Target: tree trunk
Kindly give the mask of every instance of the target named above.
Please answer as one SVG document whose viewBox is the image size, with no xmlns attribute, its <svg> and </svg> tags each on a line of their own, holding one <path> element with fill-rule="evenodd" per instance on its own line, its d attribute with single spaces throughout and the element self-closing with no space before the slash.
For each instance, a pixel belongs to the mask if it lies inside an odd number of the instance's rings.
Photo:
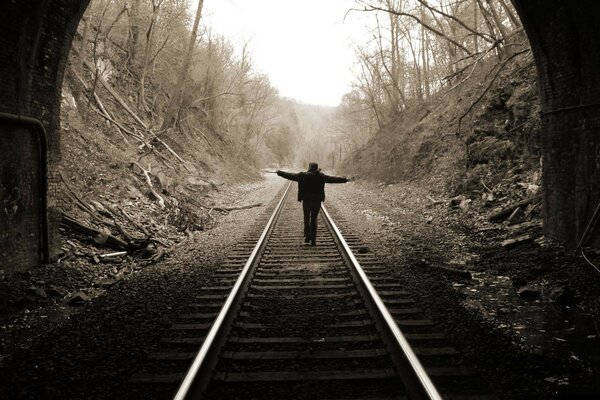
<svg viewBox="0 0 600 400">
<path fill-rule="evenodd" d="M 83 64 L 85 59 L 87 43 L 89 39 L 89 25 L 88 18 L 84 16 L 82 19 L 83 29 L 82 36 L 79 53 L 78 65 L 78 69 L 80 72 L 83 68 Z"/>
<path fill-rule="evenodd" d="M 429 99 L 430 95 L 429 75 L 428 70 L 428 61 L 427 52 L 426 35 L 425 28 L 421 24 L 421 49 L 422 69 L 423 81 L 424 93 L 425 99 Z M 421 16 L 424 21 L 424 10 L 422 5 L 421 7 Z"/>
<path fill-rule="evenodd" d="M 188 47 L 176 84 L 174 91 L 172 95 L 161 127 L 161 131 L 167 129 L 173 125 L 179 112 L 185 82 L 191 62 L 197 36 L 197 33 L 202 11 L 204 0 L 199 0 L 193 27 L 190 36 Z"/>
<path fill-rule="evenodd" d="M 491 0 L 486 0 L 489 6 L 490 12 L 495 24 L 500 32 L 503 40 L 504 48 L 504 55 L 506 59 L 512 55 L 512 50 L 509 44 L 509 35 L 499 16 L 497 11 L 494 5 Z"/>
<path fill-rule="evenodd" d="M 515 29 L 519 29 L 522 28 L 520 21 L 516 15 L 513 11 L 514 11 L 506 2 L 505 0 L 499 0 L 499 1 Z"/>
<path fill-rule="evenodd" d="M 478 5 L 488 29 L 490 34 L 495 40 L 497 39 L 496 35 L 496 31 L 494 28 L 494 24 L 490 19 L 489 12 L 488 12 L 483 4 L 482 0 L 477 0 Z M 498 58 L 501 59 L 502 50 L 502 45 L 499 45 L 496 49 Z"/>
<path fill-rule="evenodd" d="M 128 64 L 130 67 L 134 67 L 135 65 L 137 55 L 136 52 L 139 40 L 139 12 L 141 0 L 132 0 L 130 14 L 129 38 L 128 43 L 128 49 L 129 53 Z"/>
<path fill-rule="evenodd" d="M 153 0 L 153 11 L 150 23 L 146 32 L 146 42 L 144 50 L 142 65 L 142 69 L 140 74 L 140 78 L 138 96 L 138 101 L 137 105 L 138 109 L 143 110 L 147 110 L 148 108 L 145 101 L 145 82 L 147 71 L 150 61 L 150 57 L 152 49 L 154 33 L 154 27 L 157 20 L 160 7 L 160 3 L 155 3 Z"/>
<path fill-rule="evenodd" d="M 478 8 L 477 1 L 475 0 L 473 2 L 473 12 L 474 28 L 475 30 L 479 30 L 478 12 Z M 479 53 L 479 39 L 478 35 L 474 35 L 474 53 L 477 54 Z"/>
</svg>

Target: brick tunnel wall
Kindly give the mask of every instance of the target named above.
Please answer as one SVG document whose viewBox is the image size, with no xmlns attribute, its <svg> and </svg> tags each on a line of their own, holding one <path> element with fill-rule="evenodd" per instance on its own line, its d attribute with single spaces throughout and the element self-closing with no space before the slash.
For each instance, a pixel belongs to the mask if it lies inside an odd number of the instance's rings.
<svg viewBox="0 0 600 400">
<path fill-rule="evenodd" d="M 49 241 L 51 258 L 55 257 L 59 248 L 58 228 L 60 221 L 59 197 L 60 127 L 59 114 L 63 73 L 67 57 L 76 28 L 89 0 L 5 0 L 0 6 L 0 112 L 32 117 L 40 120 L 46 129 L 48 141 L 48 197 Z M 32 240 L 30 249 L 14 249 L 15 252 L 25 252 L 29 254 L 15 255 L 12 261 L 0 263 L 0 269 L 11 271 L 31 267 L 32 260 L 31 253 L 38 255 L 38 239 Z M 24 235 L 40 235 L 34 223 Z M 12 134 L 7 127 L 0 125 L 0 136 Z M 11 195 L 3 190 L 0 197 L 4 198 Z M 1 148 L 0 153 L 5 153 L 9 149 Z M 36 169 L 35 163 L 28 168 Z M 24 163 L 20 168 L 28 167 Z M 21 157 L 28 157 L 24 152 Z"/>
<path fill-rule="evenodd" d="M 544 230 L 546 235 L 557 239 L 571 247 L 577 245 L 600 200 L 600 2 L 596 0 L 513 0 L 529 37 L 536 61 L 542 107 L 542 140 L 544 207 Z M 590 241 L 598 247 L 600 225 L 590 234 Z"/>
<path fill-rule="evenodd" d="M 26 124 L 17 124 L 13 122 L 0 121 L 0 146 L 3 150 L 0 154 L 0 225 L 0 257 L 2 264 L 0 275 L 6 271 L 24 270 L 44 259 L 43 225 L 39 223 L 44 221 L 45 213 L 40 192 L 45 189 L 42 181 L 44 177 L 42 170 L 43 159 L 41 152 L 40 131 Z"/>
</svg>

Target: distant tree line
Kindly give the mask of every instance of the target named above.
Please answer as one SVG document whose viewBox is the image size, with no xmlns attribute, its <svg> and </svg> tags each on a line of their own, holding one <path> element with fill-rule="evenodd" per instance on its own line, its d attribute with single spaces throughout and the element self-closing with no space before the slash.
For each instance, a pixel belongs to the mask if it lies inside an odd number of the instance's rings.
<svg viewBox="0 0 600 400">
<path fill-rule="evenodd" d="M 259 166 L 274 158 L 279 164 L 293 161 L 294 145 L 298 124 L 291 102 L 280 97 L 265 75 L 254 70 L 247 44 L 237 51 L 227 39 L 214 33 L 202 23 L 203 0 L 196 0 L 196 14 L 191 16 L 189 0 L 92 0 L 82 20 L 71 57 L 71 68 L 89 87 L 90 102 L 95 99 L 98 85 L 106 83 L 120 99 L 120 103 L 139 122 L 136 127 L 128 126 L 125 121 L 117 121 L 125 132 L 134 132 L 138 129 L 145 129 L 145 135 L 133 136 L 164 140 L 182 135 L 201 135 L 207 142 L 224 141 L 233 147 L 239 157 L 244 157 Z M 113 113 L 105 109 L 108 117 L 114 117 Z"/>
<path fill-rule="evenodd" d="M 438 94 L 444 94 L 457 89 L 478 70 L 490 71 L 482 92 L 487 90 L 499 72 L 511 59 L 529 51 L 529 45 L 522 26 L 509 0 L 355 0 L 356 6 L 351 12 L 371 13 L 373 22 L 368 43 L 361 44 L 356 47 L 356 75 L 352 90 L 344 96 L 330 127 L 329 135 L 342 142 L 347 151 L 352 151 L 360 147 L 380 129 L 390 124 L 402 111 L 420 106 Z"/>
</svg>

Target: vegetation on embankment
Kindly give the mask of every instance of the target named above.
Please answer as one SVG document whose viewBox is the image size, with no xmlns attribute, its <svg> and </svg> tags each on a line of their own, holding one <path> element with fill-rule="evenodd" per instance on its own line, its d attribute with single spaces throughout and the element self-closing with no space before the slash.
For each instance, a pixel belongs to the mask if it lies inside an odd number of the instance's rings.
<svg viewBox="0 0 600 400">
<path fill-rule="evenodd" d="M 197 231 L 211 227 L 217 216 L 237 207 L 256 206 L 252 204 L 214 204 L 210 195 L 226 186 L 260 179 L 259 169 L 272 162 L 289 163 L 300 126 L 294 101 L 280 97 L 266 75 L 255 70 L 247 48 L 237 49 L 225 38 L 215 34 L 202 21 L 202 3 L 183 0 L 93 0 L 87 9 L 74 40 L 64 77 L 61 110 L 61 135 L 62 157 L 60 168 L 63 183 L 61 205 L 65 214 L 62 232 L 65 238 L 75 239 L 89 247 L 85 251 L 68 243 L 63 243 L 61 259 L 84 256 L 92 261 L 104 252 L 123 251 L 138 258 L 163 257 L 175 245 Z M 191 4 L 200 6 L 194 16 L 190 8 Z"/>
<path fill-rule="evenodd" d="M 433 191 L 446 196 L 465 195 L 471 197 L 479 193 L 481 198 L 491 204 L 494 198 L 511 197 L 523 197 L 537 191 L 540 184 L 539 109 L 535 67 L 530 56 L 524 56 L 502 71 L 493 83 L 486 82 L 485 77 L 490 71 L 483 68 L 455 90 L 439 94 L 430 100 L 400 113 L 391 123 L 380 130 L 362 147 L 354 152 L 344 163 L 344 170 L 362 177 L 389 183 L 404 180 L 418 180 Z M 519 194 L 510 192 L 520 189 Z"/>
<path fill-rule="evenodd" d="M 535 65 L 521 24 L 511 4 L 503 0 L 451 2 L 444 0 L 428 1 L 358 0 L 361 10 L 373 16 L 372 41 L 357 47 L 358 72 L 352 91 L 346 94 L 334 118 L 336 135 L 343 144 L 344 159 L 341 170 L 345 173 L 381 182 L 417 181 L 441 198 L 465 196 L 460 200 L 479 201 L 486 207 L 502 207 L 540 191 L 539 110 Z"/>
</svg>

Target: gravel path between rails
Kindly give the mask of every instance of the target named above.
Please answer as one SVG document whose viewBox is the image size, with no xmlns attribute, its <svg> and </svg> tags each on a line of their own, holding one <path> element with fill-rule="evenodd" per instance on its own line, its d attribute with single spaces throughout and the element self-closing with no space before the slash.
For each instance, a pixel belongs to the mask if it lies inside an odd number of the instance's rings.
<svg viewBox="0 0 600 400">
<path fill-rule="evenodd" d="M 127 276 L 98 297 L 94 298 L 60 324 L 42 332 L 31 332 L 32 339 L 23 338 L 21 347 L 2 355 L 0 367 L 0 399 L 134 399 L 128 392 L 127 380 L 146 359 L 148 353 L 156 347 L 163 331 L 168 328 L 181 309 L 240 239 L 246 230 L 272 200 L 285 182 L 269 174 L 264 181 L 221 190 L 212 196 L 215 204 L 239 205 L 263 202 L 262 207 L 233 211 L 222 217 L 214 229 L 195 233 L 194 242 L 185 245 L 164 261 Z"/>
<path fill-rule="evenodd" d="M 504 399 L 539 399 L 571 397 L 551 397 L 558 393 L 569 393 L 568 384 L 582 380 L 598 389 L 598 371 L 594 372 L 572 354 L 555 351 L 551 332 L 543 333 L 551 344 L 537 349 L 523 345 L 522 340 L 511 329 L 467 306 L 465 295 L 452 286 L 469 285 L 468 281 L 441 271 L 439 266 L 450 266 L 474 271 L 491 270 L 493 274 L 517 274 L 523 271 L 545 268 L 546 279 L 563 282 L 563 275 L 570 275 L 573 282 L 595 282 L 590 269 L 581 264 L 581 260 L 574 262 L 572 254 L 563 251 L 526 247 L 522 250 L 508 251 L 499 246 L 498 234 L 491 230 L 482 236 L 475 228 L 486 218 L 475 211 L 463 213 L 459 210 L 450 210 L 447 204 L 433 205 L 426 190 L 409 184 L 379 185 L 361 182 L 354 182 L 343 185 L 328 185 L 326 205 L 335 215 L 339 215 L 383 262 L 394 269 L 399 280 L 456 347 L 481 375 L 481 385 Z M 594 284 L 575 288 L 581 295 L 581 304 L 593 308 L 596 297 L 585 294 L 593 292 Z M 514 297 L 508 305 L 516 308 L 535 303 Z M 549 310 L 539 308 L 537 316 L 544 320 Z M 594 347 L 595 335 L 589 335 L 588 348 Z M 509 288 L 516 296 L 516 288 Z M 589 387 L 582 392 L 589 394 Z M 510 228 L 499 226 L 506 231 Z"/>
</svg>

